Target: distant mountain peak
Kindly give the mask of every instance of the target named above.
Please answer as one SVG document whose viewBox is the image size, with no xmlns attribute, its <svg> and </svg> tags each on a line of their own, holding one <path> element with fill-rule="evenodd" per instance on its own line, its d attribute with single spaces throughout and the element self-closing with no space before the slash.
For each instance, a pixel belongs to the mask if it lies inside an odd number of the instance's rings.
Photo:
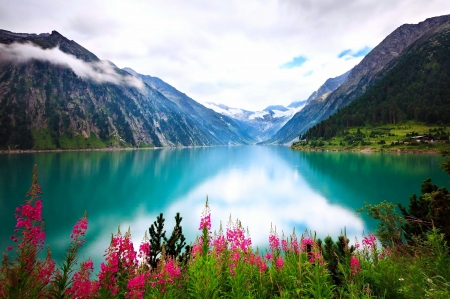
<svg viewBox="0 0 450 299">
<path fill-rule="evenodd" d="M 288 111 L 288 108 L 285 107 L 281 105 L 272 105 L 267 107 L 266 108 L 262 110 L 264 111 L 268 111 L 267 112 L 274 110 L 283 111 L 283 112 Z"/>
</svg>

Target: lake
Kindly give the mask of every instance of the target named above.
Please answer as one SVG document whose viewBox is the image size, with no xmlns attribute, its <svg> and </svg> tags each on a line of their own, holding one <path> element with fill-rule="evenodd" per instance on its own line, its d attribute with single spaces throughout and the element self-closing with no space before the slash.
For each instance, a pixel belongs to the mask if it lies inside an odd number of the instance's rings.
<svg viewBox="0 0 450 299">
<path fill-rule="evenodd" d="M 181 212 L 183 230 L 188 242 L 193 242 L 198 231 L 200 216 L 208 195 L 211 210 L 213 229 L 218 230 L 221 220 L 225 229 L 230 215 L 234 222 L 238 218 L 244 227 L 248 227 L 254 246 L 266 248 L 271 224 L 276 228 L 279 235 L 290 236 L 294 227 L 299 237 L 306 229 L 316 232 L 322 238 L 328 235 L 337 237 L 344 228 L 350 238 L 375 230 L 376 222 L 355 211 L 367 202 L 373 204 L 386 200 L 407 205 L 409 196 L 420 191 L 420 183 L 429 176 L 440 186 L 447 185 L 449 178 L 437 165 L 444 160 L 440 155 L 373 153 L 324 152 L 298 152 L 282 146 L 232 146 L 223 147 L 140 150 L 44 153 L 0 155 L 0 243 L 1 253 L 11 242 L 8 237 L 13 234 L 15 224 L 14 209 L 22 203 L 31 184 L 33 165 L 38 165 L 38 180 L 43 192 L 43 216 L 45 220 L 47 239 L 55 259 L 59 260 L 70 242 L 70 235 L 73 225 L 87 210 L 89 222 L 86 244 L 81 252 L 81 258 L 93 257 L 97 270 L 113 233 L 117 233 L 118 225 L 124 233 L 130 226 L 134 244 L 138 245 L 151 224 L 156 220 L 156 216 L 163 211 L 166 222 L 167 235 L 171 233 L 176 212 Z"/>
</svg>

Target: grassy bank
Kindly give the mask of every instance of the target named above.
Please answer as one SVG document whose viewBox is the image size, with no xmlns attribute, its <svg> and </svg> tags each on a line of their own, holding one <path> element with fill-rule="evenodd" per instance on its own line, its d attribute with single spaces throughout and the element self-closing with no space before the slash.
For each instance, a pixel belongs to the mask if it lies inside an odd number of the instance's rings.
<svg viewBox="0 0 450 299">
<path fill-rule="evenodd" d="M 441 151 L 450 149 L 450 145 L 449 141 L 450 135 L 450 128 L 443 126 L 432 126 L 412 121 L 408 121 L 397 125 L 385 125 L 373 127 L 354 127 L 346 129 L 335 137 L 329 139 L 317 138 L 304 139 L 293 143 L 291 148 L 298 150 L 318 150 L 341 151 L 401 152 L 430 153 L 436 153 Z"/>
</svg>

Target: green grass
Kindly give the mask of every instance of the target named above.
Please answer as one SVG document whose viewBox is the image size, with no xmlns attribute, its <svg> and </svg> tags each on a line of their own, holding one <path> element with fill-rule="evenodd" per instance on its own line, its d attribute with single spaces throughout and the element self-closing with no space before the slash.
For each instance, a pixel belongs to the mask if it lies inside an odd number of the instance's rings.
<svg viewBox="0 0 450 299">
<path fill-rule="evenodd" d="M 66 133 L 60 136 L 59 143 L 60 141 L 60 148 L 63 149 L 79 149 L 100 148 L 104 148 L 106 147 L 106 143 L 102 141 L 92 132 L 91 131 L 89 138 L 85 138 L 84 136 L 80 135 L 74 135 L 70 136 L 70 135 Z"/>
<path fill-rule="evenodd" d="M 49 129 L 44 129 L 40 130 L 33 130 L 32 133 L 34 140 L 34 144 L 33 149 L 38 150 L 52 150 L 57 149 L 56 145 L 54 143 Z"/>
<path fill-rule="evenodd" d="M 326 140 L 320 139 L 314 143 L 311 139 L 307 142 L 295 142 L 291 147 L 292 149 L 305 150 L 359 151 L 365 150 L 379 152 L 384 151 L 417 152 L 430 152 L 450 149 L 449 137 L 450 128 L 440 125 L 429 125 L 412 121 L 408 121 L 394 125 L 386 125 L 370 127 L 352 127 L 345 130 L 347 134 Z M 431 129 L 431 135 L 436 135 L 436 130 L 447 132 L 446 139 L 438 142 L 432 142 L 428 143 L 416 142 L 406 135 L 421 135 L 430 134 Z M 357 136 L 358 128 L 361 135 Z"/>
</svg>

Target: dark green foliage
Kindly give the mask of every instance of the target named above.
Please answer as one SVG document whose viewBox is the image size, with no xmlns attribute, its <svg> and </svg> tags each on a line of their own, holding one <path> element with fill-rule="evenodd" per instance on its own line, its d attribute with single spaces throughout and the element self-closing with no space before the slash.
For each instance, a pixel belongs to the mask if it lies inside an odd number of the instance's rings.
<svg viewBox="0 0 450 299">
<path fill-rule="evenodd" d="M 340 235 L 335 243 L 332 238 L 329 236 L 325 238 L 323 244 L 322 242 L 318 242 L 321 246 L 322 253 L 332 277 L 337 286 L 343 283 L 339 273 L 339 269 L 338 267 L 339 263 L 344 264 L 348 264 L 350 260 L 351 253 L 355 250 L 354 246 L 348 247 L 349 239 L 344 235 Z"/>
<path fill-rule="evenodd" d="M 430 232 L 435 227 L 442 233 L 445 235 L 445 239 L 449 245 L 450 243 L 450 192 L 444 187 L 438 188 L 438 186 L 431 183 L 431 178 L 427 178 L 422 184 L 420 197 L 417 198 L 416 194 L 410 197 L 410 202 L 408 210 L 399 203 L 399 207 L 406 221 L 406 222 L 402 227 L 405 233 L 405 238 L 409 241 L 413 242 L 416 237 L 424 238 L 426 234 Z"/>
<path fill-rule="evenodd" d="M 150 238 L 150 243 L 151 251 L 148 263 L 152 268 L 156 268 L 160 258 L 162 251 L 163 245 L 167 256 L 171 256 L 180 262 L 185 264 L 189 258 L 190 248 L 189 244 L 186 247 L 186 240 L 182 232 L 182 228 L 181 224 L 182 218 L 179 213 L 176 214 L 175 219 L 176 223 L 169 239 L 168 240 L 166 236 L 166 232 L 164 229 L 164 224 L 165 220 L 163 217 L 163 213 L 160 213 L 156 220 L 149 228 Z M 184 253 L 182 253 L 182 249 L 186 249 Z"/>
<path fill-rule="evenodd" d="M 413 120 L 430 124 L 448 124 L 450 120 L 450 57 L 448 49 L 450 42 L 450 33 L 445 32 L 438 35 L 417 47 L 411 47 L 406 54 L 401 56 L 399 60 L 395 60 L 379 75 L 380 79 L 363 94 L 353 102 L 325 120 L 310 128 L 300 139 L 309 139 L 322 137 L 326 139 L 339 135 L 348 127 L 391 124 L 396 124 L 402 121 Z"/>
<path fill-rule="evenodd" d="M 372 218 L 380 221 L 378 225 L 376 230 L 376 234 L 379 240 L 383 246 L 388 247 L 392 247 L 396 245 L 401 245 L 403 242 L 403 236 L 401 227 L 405 220 L 396 212 L 395 205 L 386 201 L 384 201 L 378 204 L 372 205 L 365 202 L 365 207 L 357 210 L 357 212 L 366 212 L 368 216 Z"/>
</svg>

